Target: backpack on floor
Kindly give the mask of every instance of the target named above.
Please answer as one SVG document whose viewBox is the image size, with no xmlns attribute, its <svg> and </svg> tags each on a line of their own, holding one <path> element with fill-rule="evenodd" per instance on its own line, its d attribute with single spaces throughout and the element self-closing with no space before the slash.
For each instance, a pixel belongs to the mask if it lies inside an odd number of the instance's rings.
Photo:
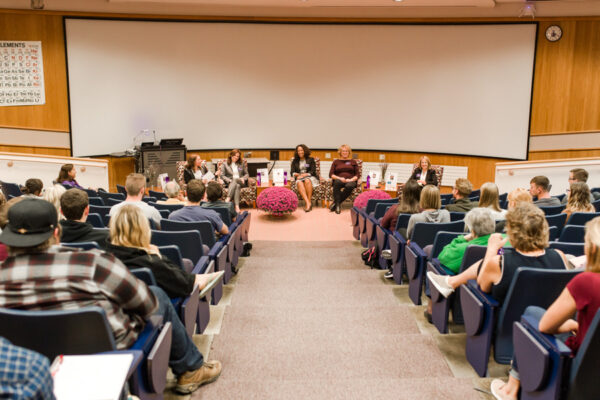
<svg viewBox="0 0 600 400">
<path fill-rule="evenodd" d="M 376 268 L 379 256 L 377 247 L 373 246 L 362 253 L 361 256 L 365 264 L 366 265 L 372 268 Z"/>
</svg>

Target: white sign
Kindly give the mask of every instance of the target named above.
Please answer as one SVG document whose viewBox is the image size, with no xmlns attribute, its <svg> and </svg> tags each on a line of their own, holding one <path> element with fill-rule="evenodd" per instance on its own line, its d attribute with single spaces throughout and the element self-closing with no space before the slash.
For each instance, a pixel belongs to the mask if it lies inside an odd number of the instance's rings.
<svg viewBox="0 0 600 400">
<path fill-rule="evenodd" d="M 385 184 L 385 190 L 388 191 L 396 191 L 397 189 L 397 174 L 392 172 L 388 172 L 386 175 Z"/>
<path fill-rule="evenodd" d="M 45 96 L 43 66 L 42 51 L 42 46 L 41 41 L 0 41 L 0 106 L 8 106 L 41 105 L 45 104 Z"/>
<path fill-rule="evenodd" d="M 268 169 L 264 168 L 262 169 L 257 169 L 257 184 L 262 187 L 268 187 L 269 185 Z"/>
<path fill-rule="evenodd" d="M 273 169 L 273 182 L 274 186 L 283 186 L 285 185 L 284 180 L 284 169 L 276 168 L 278 169 Z"/>
<path fill-rule="evenodd" d="M 381 170 L 370 170 L 368 174 L 368 175 L 370 178 L 369 183 L 371 187 L 376 187 L 379 183 L 381 175 Z"/>
<path fill-rule="evenodd" d="M 169 178 L 168 177 L 168 173 L 164 173 L 159 175 L 158 174 L 157 180 L 161 187 L 164 193 L 165 187 L 165 186 Z"/>
</svg>

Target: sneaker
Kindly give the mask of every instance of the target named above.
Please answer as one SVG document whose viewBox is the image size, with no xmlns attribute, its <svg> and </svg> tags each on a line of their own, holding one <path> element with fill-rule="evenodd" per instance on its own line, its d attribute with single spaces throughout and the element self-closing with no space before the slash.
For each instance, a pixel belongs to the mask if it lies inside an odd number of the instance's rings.
<svg viewBox="0 0 600 400">
<path fill-rule="evenodd" d="M 387 249 L 388 250 L 383 250 L 381 253 L 382 257 L 387 260 L 391 260 L 392 258 L 392 254 L 391 250 Z"/>
<path fill-rule="evenodd" d="M 493 395 L 495 399 L 500 400 L 515 400 L 517 399 L 506 395 L 499 390 L 505 385 L 505 382 L 499 379 L 494 379 L 491 383 L 490 387 L 492 395 Z"/>
<path fill-rule="evenodd" d="M 180 394 L 189 394 L 195 391 L 201 386 L 215 381 L 221 375 L 222 366 L 220 362 L 215 360 L 210 361 L 205 361 L 203 365 L 198 369 L 193 371 L 189 371 L 185 373 L 178 378 L 176 388 L 175 386 L 175 391 Z"/>
<path fill-rule="evenodd" d="M 438 275 L 431 271 L 427 271 L 427 277 L 432 285 L 436 288 L 441 295 L 447 298 L 448 296 L 454 292 L 454 288 L 449 285 L 448 280 L 449 276 L 445 275 Z"/>
<path fill-rule="evenodd" d="M 393 279 L 393 272 L 392 270 L 388 270 L 384 275 L 384 278 L 389 279 Z"/>
<path fill-rule="evenodd" d="M 427 311 L 427 310 L 428 309 L 424 310 L 424 316 L 428 322 L 428 323 L 433 324 L 432 318 L 432 314 Z"/>
</svg>

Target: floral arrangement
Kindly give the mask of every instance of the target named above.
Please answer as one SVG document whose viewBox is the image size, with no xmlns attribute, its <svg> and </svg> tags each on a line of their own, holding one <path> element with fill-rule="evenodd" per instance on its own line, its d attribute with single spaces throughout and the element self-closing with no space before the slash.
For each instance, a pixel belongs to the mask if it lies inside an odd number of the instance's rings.
<svg viewBox="0 0 600 400">
<path fill-rule="evenodd" d="M 275 216 L 282 216 L 286 214 L 289 214 L 296 210 L 298 206 L 298 199 L 296 194 L 292 191 L 284 187 L 270 187 L 262 191 L 256 200 L 257 208 L 267 212 Z"/>
<path fill-rule="evenodd" d="M 389 199 L 392 197 L 388 193 L 382 190 L 367 190 L 358 195 L 353 204 L 356 207 L 360 209 L 366 207 L 367 203 L 369 199 Z"/>
</svg>

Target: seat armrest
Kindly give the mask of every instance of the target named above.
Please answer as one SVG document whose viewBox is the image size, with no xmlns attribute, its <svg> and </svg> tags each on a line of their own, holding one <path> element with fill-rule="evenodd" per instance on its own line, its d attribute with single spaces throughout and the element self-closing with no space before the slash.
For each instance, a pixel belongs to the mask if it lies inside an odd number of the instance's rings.
<svg viewBox="0 0 600 400">
<path fill-rule="evenodd" d="M 209 251 L 207 256 L 211 259 L 215 259 L 220 251 L 224 244 L 223 242 L 217 242 Z"/>
<path fill-rule="evenodd" d="M 208 265 L 210 260 L 208 256 L 202 256 L 199 260 L 197 264 L 196 264 L 191 272 L 193 274 L 198 274 L 205 273 L 205 271 Z"/>
<path fill-rule="evenodd" d="M 478 296 L 481 301 L 485 303 L 491 307 L 495 307 L 496 308 L 500 306 L 500 303 L 494 298 L 490 294 L 483 292 L 475 280 L 468 280 L 467 287 L 474 292 L 476 296 Z"/>
<path fill-rule="evenodd" d="M 534 317 L 530 315 L 523 315 L 521 318 L 521 323 L 527 330 L 529 332 L 538 340 L 553 349 L 559 354 L 570 355 L 573 351 L 561 340 L 553 335 L 540 332 L 538 328 L 539 324 L 539 320 Z"/>
</svg>

